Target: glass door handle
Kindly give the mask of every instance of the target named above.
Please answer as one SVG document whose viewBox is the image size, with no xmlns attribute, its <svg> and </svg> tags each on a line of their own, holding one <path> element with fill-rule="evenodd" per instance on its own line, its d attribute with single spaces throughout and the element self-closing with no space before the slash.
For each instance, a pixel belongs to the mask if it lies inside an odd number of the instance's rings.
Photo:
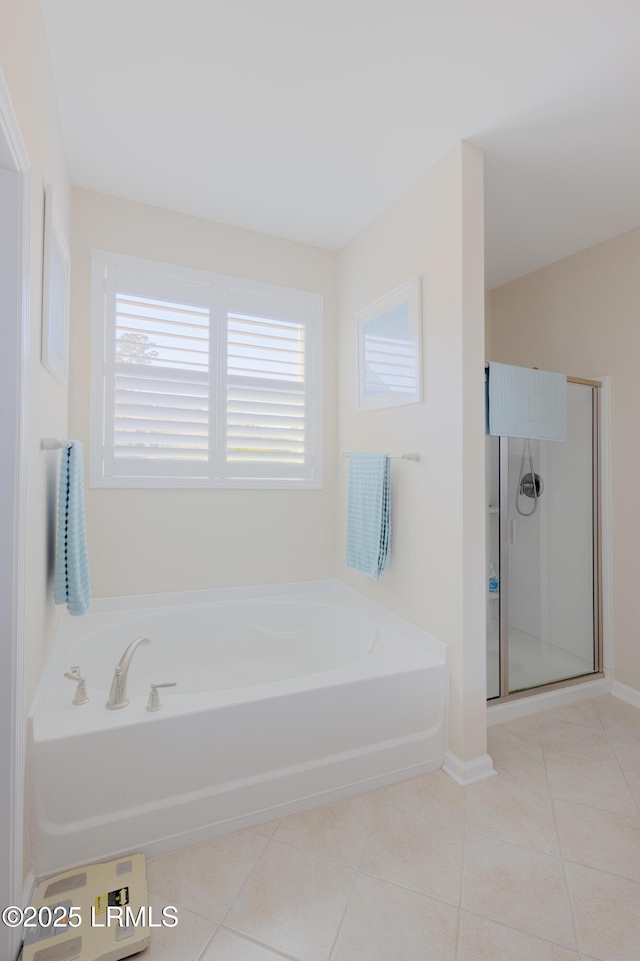
<svg viewBox="0 0 640 961">
<path fill-rule="evenodd" d="M 516 543 L 516 522 L 514 519 L 510 519 L 508 528 L 509 544 L 514 546 Z"/>
</svg>

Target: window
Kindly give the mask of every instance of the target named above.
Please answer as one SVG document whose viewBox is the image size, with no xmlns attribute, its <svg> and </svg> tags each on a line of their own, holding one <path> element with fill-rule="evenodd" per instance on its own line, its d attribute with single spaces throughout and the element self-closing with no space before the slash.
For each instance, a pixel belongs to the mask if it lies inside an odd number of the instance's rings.
<svg viewBox="0 0 640 961">
<path fill-rule="evenodd" d="M 99 251 L 93 251 L 91 485 L 101 487 L 321 487 L 321 346 L 322 296 Z"/>
</svg>

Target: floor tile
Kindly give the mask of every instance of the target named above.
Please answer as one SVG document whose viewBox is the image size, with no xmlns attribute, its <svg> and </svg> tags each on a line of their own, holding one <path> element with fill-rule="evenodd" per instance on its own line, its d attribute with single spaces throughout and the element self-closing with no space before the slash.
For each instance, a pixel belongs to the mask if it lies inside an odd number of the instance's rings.
<svg viewBox="0 0 640 961">
<path fill-rule="evenodd" d="M 275 839 L 315 854 L 339 861 L 354 867 L 358 866 L 374 822 L 374 815 L 380 806 L 374 801 L 365 797 L 356 797 L 300 813 L 282 820 L 275 834 Z"/>
<path fill-rule="evenodd" d="M 546 754 L 547 768 L 551 793 L 555 796 L 611 811 L 637 817 L 639 813 L 623 774 L 619 769 L 598 763 L 564 755 Z"/>
<path fill-rule="evenodd" d="M 489 729 L 490 733 L 496 737 L 540 748 L 540 739 L 537 724 L 536 715 L 533 715 L 500 724 L 493 726 Z"/>
<path fill-rule="evenodd" d="M 465 853 L 465 866 L 462 908 L 532 935 L 572 949 L 576 948 L 571 912 L 560 859 L 514 845 L 468 832 Z"/>
<path fill-rule="evenodd" d="M 491 729 L 489 736 L 488 752 L 491 756 L 498 774 L 522 787 L 548 794 L 548 786 L 542 750 L 537 748 L 496 737 Z"/>
<path fill-rule="evenodd" d="M 178 924 L 174 927 L 161 927 L 152 929 L 150 946 L 141 956 L 147 961 L 199 961 L 203 950 L 216 930 L 216 925 L 182 908 L 178 908 Z M 153 911 L 154 922 L 161 919 L 163 908 L 169 903 L 163 899 L 149 898 L 149 904 Z"/>
<path fill-rule="evenodd" d="M 269 838 L 273 837 L 281 822 L 279 819 L 265 822 L 257 825 L 252 828 L 253 831 L 265 837 Z"/>
<path fill-rule="evenodd" d="M 640 809 L 640 773 L 629 771 L 624 771 L 623 774 L 632 794 L 639 811 Z"/>
<path fill-rule="evenodd" d="M 267 843 L 266 839 L 251 831 L 243 831 L 189 847 L 147 861 L 147 877 L 149 892 L 168 904 L 176 904 L 213 921 L 219 921 L 223 918 Z"/>
<path fill-rule="evenodd" d="M 388 807 L 380 812 L 371 836 L 367 844 L 361 865 L 362 872 L 396 883 L 423 894 L 458 905 L 460 898 L 463 843 L 462 829 Z"/>
<path fill-rule="evenodd" d="M 566 861 L 567 876 L 575 914 L 579 941 L 582 951 L 598 961 L 633 961 L 640 956 L 640 884 Z"/>
<path fill-rule="evenodd" d="M 594 728 L 601 732 L 604 730 L 598 714 L 592 701 L 588 700 L 583 700 L 564 706 L 548 710 L 537 716 L 540 717 L 551 717 L 570 722 L 583 724 Z"/>
<path fill-rule="evenodd" d="M 304 961 L 326 961 L 343 915 L 355 876 L 354 872 L 345 866 L 318 857 L 271 840 L 224 921 L 225 925 L 260 941 L 270 947 Z"/>
<path fill-rule="evenodd" d="M 580 961 L 577 953 L 553 943 L 539 939 L 469 913 L 461 911 L 460 939 L 458 961 Z"/>
<path fill-rule="evenodd" d="M 604 732 L 588 726 L 541 715 L 538 721 L 543 750 L 549 752 L 568 755 L 611 765 L 618 766 L 617 761 L 609 741 Z"/>
<path fill-rule="evenodd" d="M 594 705 L 607 734 L 611 736 L 617 735 L 640 736 L 640 709 L 610 695 L 606 695 L 593 700 Z"/>
<path fill-rule="evenodd" d="M 275 953 L 266 947 L 247 940 L 234 932 L 224 928 L 220 928 L 207 950 L 199 961 L 282 961 L 283 955 Z"/>
<path fill-rule="evenodd" d="M 640 736 L 635 737 L 621 736 L 612 736 L 610 739 L 611 744 L 620 765 L 624 770 L 633 771 L 640 773 Z"/>
<path fill-rule="evenodd" d="M 458 909 L 378 879 L 361 875 L 357 879 L 331 961 L 455 961 L 458 913 Z"/>
<path fill-rule="evenodd" d="M 569 860 L 585 864 L 591 867 L 626 877 L 640 882 L 640 819 L 604 811 L 572 802 L 556 799 L 554 803 L 561 842 L 563 856 Z"/>
<path fill-rule="evenodd" d="M 428 774 L 390 785 L 384 792 L 384 799 L 390 805 L 399 809 L 434 818 L 443 822 L 463 827 L 465 819 L 465 791 L 450 777 L 442 771 L 436 771 Z"/>
<path fill-rule="evenodd" d="M 471 830 L 547 853 L 556 855 L 560 854 L 552 802 L 549 795 L 531 791 L 505 780 L 499 775 L 470 786 L 467 790 L 467 828 Z"/>
<path fill-rule="evenodd" d="M 499 775 L 463 790 L 440 770 L 156 858 L 146 863 L 151 906 L 177 905 L 179 927 L 154 929 L 148 961 L 288 961 L 431 961 L 637 961 L 640 953 L 640 710 L 608 695 L 492 727 L 489 732 L 489 750 Z M 578 927 L 579 947 L 576 943 L 571 903 Z"/>
</svg>

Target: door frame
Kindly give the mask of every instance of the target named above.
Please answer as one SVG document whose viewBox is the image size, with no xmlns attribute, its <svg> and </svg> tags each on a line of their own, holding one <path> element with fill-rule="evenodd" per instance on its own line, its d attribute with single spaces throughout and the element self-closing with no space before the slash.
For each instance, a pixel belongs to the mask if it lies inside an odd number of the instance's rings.
<svg viewBox="0 0 640 961">
<path fill-rule="evenodd" d="M 0 144 L 3 156 L 1 167 L 16 175 L 16 216 L 10 229 L 15 237 L 16 264 L 14 289 L 0 290 L 0 311 L 4 315 L 0 328 L 0 370 L 3 377 L 8 376 L 8 407 L 3 413 L 9 435 L 7 447 L 3 452 L 7 468 L 0 477 L 0 493 L 3 502 L 7 536 L 0 539 L 0 569 L 9 571 L 9 581 L 0 613 L 2 640 L 0 647 L 0 770 L 6 773 L 8 810 L 3 810 L 0 826 L 0 850 L 9 855 L 0 862 L 0 892 L 7 905 L 23 906 L 25 773 L 26 741 L 25 684 L 25 574 L 27 425 L 30 336 L 30 318 L 31 166 L 4 76 L 0 67 Z M 0 930 L 0 954 L 8 959 L 16 957 L 20 947 L 22 931 L 1 925 Z"/>
</svg>

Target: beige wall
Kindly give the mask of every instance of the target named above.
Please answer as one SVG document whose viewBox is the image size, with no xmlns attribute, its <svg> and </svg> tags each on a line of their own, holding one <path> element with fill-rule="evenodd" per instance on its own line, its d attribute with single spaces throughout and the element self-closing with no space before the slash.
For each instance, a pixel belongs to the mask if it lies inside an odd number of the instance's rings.
<svg viewBox="0 0 640 961">
<path fill-rule="evenodd" d="M 392 461 L 392 561 L 378 583 L 345 567 L 347 459 L 340 459 L 338 491 L 338 577 L 451 645 L 452 674 L 448 747 L 463 761 L 485 753 L 485 555 L 483 379 L 484 339 L 483 217 L 482 152 L 462 142 L 348 244 L 338 256 L 340 387 L 340 450 L 419 451 L 420 463 Z M 356 411 L 354 312 L 417 274 L 422 277 L 424 382 L 423 403 L 376 411 Z"/>
<path fill-rule="evenodd" d="M 640 468 L 637 437 L 640 412 L 640 377 L 637 366 L 640 355 L 640 228 L 562 260 L 491 292 L 491 355 L 493 360 L 560 371 L 575 376 L 590 378 L 609 375 L 611 379 L 611 447 L 613 579 L 612 618 L 614 677 L 640 691 L 640 645 L 636 599 L 638 594 L 637 545 L 640 534 L 640 504 L 635 486 Z"/>
<path fill-rule="evenodd" d="M 44 185 L 53 183 L 65 231 L 69 240 L 70 190 L 58 119 L 58 112 L 39 0 L 1 0 L 0 5 L 0 62 L 31 164 L 31 321 L 28 417 L 26 571 L 28 588 L 26 610 L 26 705 L 30 704 L 37 685 L 59 614 L 53 603 L 52 590 L 56 485 L 59 455 L 40 451 L 41 436 L 67 436 L 68 393 L 40 363 L 43 242 Z"/>
<path fill-rule="evenodd" d="M 491 357 L 491 291 L 487 290 L 485 293 L 485 336 L 484 340 L 485 344 L 485 360 L 488 361 Z"/>
<path fill-rule="evenodd" d="M 335 519 L 336 384 L 335 253 L 144 205 L 74 188 L 72 204 L 72 252 L 74 279 L 72 295 L 71 434 L 89 445 L 90 307 L 91 249 L 97 248 L 320 293 L 324 296 L 324 486 L 322 490 L 87 490 L 86 515 L 94 596 L 109 596 L 325 578 L 335 574 Z"/>
</svg>

